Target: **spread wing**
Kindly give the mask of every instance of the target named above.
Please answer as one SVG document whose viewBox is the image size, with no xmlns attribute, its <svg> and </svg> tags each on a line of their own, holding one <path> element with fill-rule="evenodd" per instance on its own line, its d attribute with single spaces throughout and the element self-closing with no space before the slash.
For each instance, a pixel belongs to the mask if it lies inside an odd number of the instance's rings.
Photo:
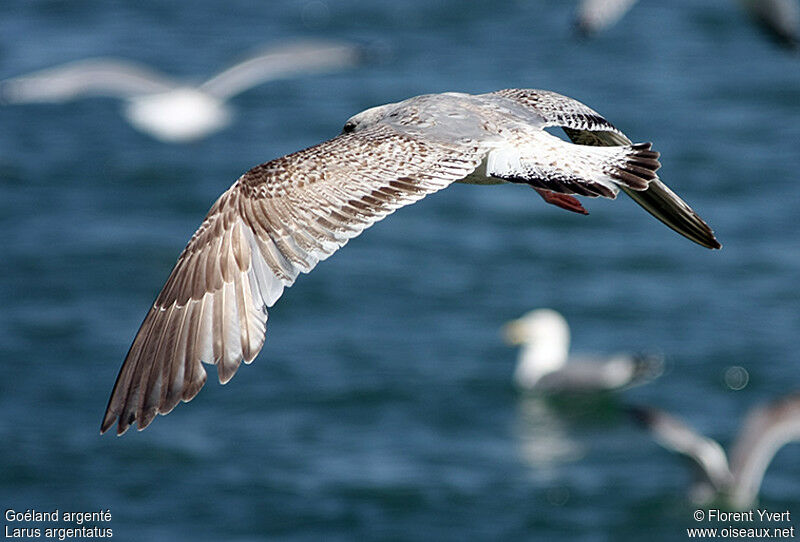
<svg viewBox="0 0 800 542">
<path fill-rule="evenodd" d="M 307 272 L 365 229 L 402 206 L 415 202 L 476 170 L 485 152 L 473 146 L 434 144 L 403 135 L 383 124 L 357 133 L 344 134 L 327 142 L 252 168 L 218 199 L 184 250 L 136 336 L 118 376 L 100 430 L 105 433 L 118 419 L 117 433 L 122 435 L 135 420 L 140 430 L 147 426 L 157 413 L 166 414 L 181 401 L 190 401 L 205 383 L 206 374 L 201 362 L 216 364 L 220 382 L 225 383 L 234 375 L 241 361 L 251 362 L 263 346 L 268 309 L 301 272 Z"/>
<path fill-rule="evenodd" d="M 800 439 L 800 395 L 795 394 L 771 404 L 754 409 L 748 414 L 741 431 L 731 452 L 731 467 L 735 478 L 731 498 L 737 506 L 749 507 L 758 494 L 764 474 L 775 453 L 786 444 Z"/>
<path fill-rule="evenodd" d="M 243 91 L 268 81 L 304 74 L 342 69 L 356 65 L 362 56 L 359 48 L 351 44 L 341 42 L 320 40 L 303 40 L 277 47 L 267 49 L 231 67 L 204 83 L 199 89 L 222 99 L 228 98 Z"/>
<path fill-rule="evenodd" d="M 701 470 L 702 475 L 718 490 L 725 489 L 730 484 L 731 476 L 727 458 L 721 446 L 714 440 L 699 434 L 680 419 L 676 418 L 657 408 L 636 406 L 628 409 L 634 420 L 651 432 L 655 441 L 668 450 L 681 454 L 692 460 Z"/>
<path fill-rule="evenodd" d="M 0 82 L 0 100 L 8 103 L 55 102 L 65 101 L 84 96 L 96 96 L 129 97 L 144 94 L 170 91 L 177 84 L 165 76 L 145 66 L 133 62 L 108 58 L 98 58 L 78 61 L 55 67 L 42 70 Z"/>
<path fill-rule="evenodd" d="M 557 126 L 562 128 L 573 143 L 589 146 L 627 146 L 633 144 L 624 134 L 591 108 L 571 98 L 549 91 L 526 89 L 506 89 L 492 93 L 515 101 L 531 109 L 544 120 L 546 126 Z M 678 233 L 707 248 L 721 248 L 712 230 L 695 212 L 692 208 L 656 177 L 648 182 L 647 190 L 637 190 L 621 184 L 621 189 L 638 204 L 660 221 Z"/>
</svg>

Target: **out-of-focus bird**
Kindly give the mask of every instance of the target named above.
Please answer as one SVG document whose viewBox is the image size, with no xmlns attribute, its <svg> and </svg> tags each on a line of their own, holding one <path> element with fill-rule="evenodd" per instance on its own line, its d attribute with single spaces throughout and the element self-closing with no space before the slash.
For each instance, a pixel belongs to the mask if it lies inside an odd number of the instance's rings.
<svg viewBox="0 0 800 542">
<path fill-rule="evenodd" d="M 582 0 L 579 4 L 575 16 L 575 22 L 577 30 L 581 33 L 588 36 L 598 33 L 613 25 L 629 11 L 638 0 Z"/>
<path fill-rule="evenodd" d="M 633 354 L 619 354 L 603 357 L 571 357 L 569 353 L 570 345 L 570 333 L 568 324 L 562 315 L 552 309 L 537 309 L 526 314 L 521 318 L 508 323 L 504 328 L 505 336 L 509 343 L 521 346 L 514 375 L 515 382 L 523 390 L 538 391 L 552 393 L 593 393 L 613 391 L 647 382 L 659 376 L 663 371 L 663 360 L 660 356 Z"/>
<path fill-rule="evenodd" d="M 800 42 L 800 3 L 796 0 L 739 0 L 740 4 L 745 10 L 752 20 L 756 24 L 778 43 L 789 48 L 796 48 Z M 593 35 L 603 31 L 617 22 L 633 7 L 637 0 L 580 0 L 575 15 L 575 25 L 579 32 L 587 36 Z"/>
<path fill-rule="evenodd" d="M 800 440 L 800 395 L 795 394 L 779 400 L 750 410 L 732 447 L 729 461 L 721 445 L 716 441 L 698 433 L 683 421 L 661 410 L 650 407 L 631 407 L 630 411 L 635 420 L 650 431 L 656 441 L 668 450 L 684 455 L 696 465 L 696 479 L 690 491 L 690 498 L 699 505 L 718 501 L 722 504 L 737 509 L 747 509 L 755 503 L 766 470 L 776 453 L 787 443 Z"/>
<path fill-rule="evenodd" d="M 800 2 L 796 0 L 740 0 L 741 4 L 755 23 L 779 44 L 791 48 L 797 48 L 800 43 Z"/>
<path fill-rule="evenodd" d="M 62 102 L 88 96 L 120 97 L 124 100 L 123 116 L 137 129 L 165 142 L 185 142 L 201 138 L 225 127 L 231 122 L 233 114 L 227 100 L 239 93 L 268 81 L 355 66 L 362 57 L 361 48 L 348 43 L 319 40 L 304 40 L 267 48 L 235 65 L 197 86 L 181 83 L 146 66 L 131 61 L 108 58 L 87 59 L 13 78 L 0 82 L 0 103 L 16 104 L 42 102 Z"/>
</svg>

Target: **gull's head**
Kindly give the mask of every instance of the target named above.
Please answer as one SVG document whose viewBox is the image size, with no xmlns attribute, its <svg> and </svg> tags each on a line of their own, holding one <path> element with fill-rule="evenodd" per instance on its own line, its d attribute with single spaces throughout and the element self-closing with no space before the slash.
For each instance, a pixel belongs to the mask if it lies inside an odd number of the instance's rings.
<svg viewBox="0 0 800 542">
<path fill-rule="evenodd" d="M 358 132 L 375 125 L 386 117 L 394 109 L 397 104 L 393 103 L 370 108 L 355 115 L 348 119 L 343 128 L 342 133 L 347 133 Z"/>
<path fill-rule="evenodd" d="M 514 345 L 524 345 L 536 343 L 551 343 L 555 342 L 564 343 L 569 343 L 569 329 L 565 318 L 559 313 L 550 309 L 538 309 L 529 312 L 520 318 L 507 323 L 504 328 L 504 334 L 508 343 Z"/>
<path fill-rule="evenodd" d="M 530 388 L 544 375 L 560 368 L 566 363 L 568 355 L 570 336 L 568 324 L 562 315 L 552 309 L 537 309 L 526 314 L 522 317 L 506 324 L 503 330 L 506 341 L 511 344 L 522 346 L 514 378 L 518 385 L 524 388 Z"/>
<path fill-rule="evenodd" d="M 219 99 L 191 87 L 182 87 L 162 93 L 143 95 L 131 98 L 125 110 L 125 114 L 132 125 L 138 129 L 166 142 L 184 142 L 200 138 L 220 129 L 229 124 L 232 116 L 228 107 Z"/>
</svg>

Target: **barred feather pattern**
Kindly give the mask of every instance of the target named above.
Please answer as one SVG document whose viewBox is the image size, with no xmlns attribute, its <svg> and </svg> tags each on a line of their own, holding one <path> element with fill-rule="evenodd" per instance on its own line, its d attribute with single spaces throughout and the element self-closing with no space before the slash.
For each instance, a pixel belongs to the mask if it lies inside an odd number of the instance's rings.
<svg viewBox="0 0 800 542">
<path fill-rule="evenodd" d="M 482 152 L 475 146 L 433 144 L 399 133 L 388 126 L 380 125 L 361 132 L 348 134 L 251 169 L 218 199 L 184 250 L 136 336 L 116 381 L 101 428 L 104 433 L 117 421 L 117 434 L 123 434 L 134 421 L 141 431 L 156 415 L 169 413 L 180 401 L 188 402 L 199 392 L 208 377 L 201 362 L 216 364 L 220 383 L 228 382 L 242 362 L 251 363 L 264 344 L 268 310 L 301 272 L 306 273 L 372 224 L 400 208 L 441 189 L 472 172 L 481 162 Z"/>
<path fill-rule="evenodd" d="M 531 89 L 504 89 L 490 93 L 513 100 L 533 110 L 545 120 L 545 126 L 552 126 L 567 127 L 574 130 L 587 131 L 589 136 L 593 132 L 604 131 L 622 134 L 619 130 L 597 112 L 580 102 L 552 91 Z"/>
</svg>

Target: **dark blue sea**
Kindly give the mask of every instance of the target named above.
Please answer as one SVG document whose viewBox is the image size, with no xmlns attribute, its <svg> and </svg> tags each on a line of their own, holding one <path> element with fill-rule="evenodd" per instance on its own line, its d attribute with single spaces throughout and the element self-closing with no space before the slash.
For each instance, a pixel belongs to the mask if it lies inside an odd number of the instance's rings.
<svg viewBox="0 0 800 542">
<path fill-rule="evenodd" d="M 106 511 L 114 539 L 166 541 L 349 540 L 685 540 L 687 527 L 726 527 L 729 523 L 697 523 L 687 492 L 692 476 L 682 459 L 664 450 L 623 414 L 624 404 L 656 405 L 728 446 L 749 408 L 797 391 L 800 381 L 800 57 L 772 44 L 730 0 L 641 2 L 615 26 L 590 40 L 574 34 L 572 1 L 347 0 L 193 1 L 4 0 L 0 5 L 0 79 L 96 55 L 134 59 L 177 77 L 199 82 L 256 48 L 296 38 L 333 38 L 366 44 L 372 51 L 364 65 L 344 71 L 277 81 L 247 91 L 231 100 L 237 114 L 232 126 L 191 144 L 164 144 L 134 130 L 122 117 L 120 100 L 95 98 L 63 103 L 0 106 L 0 494 L 4 528 L 73 528 L 78 524 L 9 521 L 7 511 Z M 184 246 L 217 196 L 251 166 L 334 137 L 348 117 L 368 107 L 434 91 L 485 92 L 510 87 L 546 88 L 577 98 L 599 111 L 636 141 L 651 141 L 662 154 L 660 176 L 711 224 L 725 248 L 706 251 L 669 230 L 621 194 L 617 201 L 586 200 L 588 218 L 548 206 L 527 187 L 453 186 L 376 224 L 290 288 L 271 311 L 266 344 L 256 361 L 220 387 L 212 367 L 202 393 L 141 432 L 98 434 L 111 387 L 137 328 Z M 557 309 L 572 323 L 573 350 L 598 353 L 634 350 L 662 351 L 668 368 L 660 380 L 590 404 L 541 401 L 520 395 L 511 381 L 517 352 L 502 341 L 502 324 L 539 306 Z M 782 448 L 765 475 L 758 507 L 800 515 L 800 444 Z M 726 370 L 739 365 L 750 374 L 746 387 L 725 385 Z"/>
</svg>

